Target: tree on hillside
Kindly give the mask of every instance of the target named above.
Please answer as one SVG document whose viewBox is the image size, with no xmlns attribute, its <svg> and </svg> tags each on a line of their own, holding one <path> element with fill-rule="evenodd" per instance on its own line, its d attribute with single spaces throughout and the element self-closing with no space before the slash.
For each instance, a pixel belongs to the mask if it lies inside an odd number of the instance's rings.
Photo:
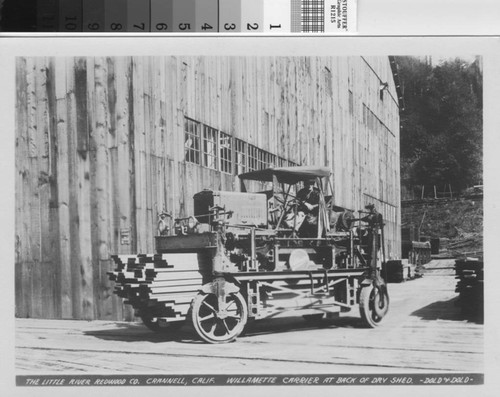
<svg viewBox="0 0 500 397">
<path fill-rule="evenodd" d="M 397 57 L 405 104 L 405 109 L 401 115 L 401 163 L 403 183 L 410 185 L 442 186 L 449 183 L 457 190 L 461 190 L 470 185 L 481 183 L 482 179 L 482 74 L 477 62 L 468 63 L 458 58 L 433 66 L 428 62 L 412 57 Z"/>
</svg>

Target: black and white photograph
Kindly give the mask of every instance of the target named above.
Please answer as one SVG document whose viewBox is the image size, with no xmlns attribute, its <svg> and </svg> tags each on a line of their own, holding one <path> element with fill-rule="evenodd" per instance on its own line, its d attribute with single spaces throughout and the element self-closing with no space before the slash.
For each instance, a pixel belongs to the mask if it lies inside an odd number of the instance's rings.
<svg viewBox="0 0 500 397">
<path fill-rule="evenodd" d="M 324 386 L 370 386 L 433 386 L 449 386 L 452 391 L 484 383 L 488 365 L 488 311 L 496 302 L 486 302 L 484 286 L 485 194 L 488 190 L 484 112 L 493 103 L 485 75 L 499 59 L 489 55 L 499 44 L 473 38 L 421 40 L 409 44 L 399 39 L 350 39 L 312 41 L 268 39 L 252 45 L 226 40 L 160 40 L 150 45 L 138 39 L 129 51 L 124 41 L 115 47 L 109 41 L 90 52 L 91 39 L 73 49 L 70 41 L 45 53 L 33 46 L 11 58 L 13 135 L 15 263 L 11 271 L 12 309 L 15 325 L 13 374 L 18 388 L 41 386 L 125 386 L 132 394 L 140 386 L 211 386 L 223 389 L 233 386 Z"/>
</svg>

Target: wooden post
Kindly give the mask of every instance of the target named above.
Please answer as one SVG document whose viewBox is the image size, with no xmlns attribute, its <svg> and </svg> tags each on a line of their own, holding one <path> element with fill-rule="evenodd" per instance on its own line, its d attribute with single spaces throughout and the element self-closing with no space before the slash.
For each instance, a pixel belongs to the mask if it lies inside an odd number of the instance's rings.
<svg viewBox="0 0 500 397">
<path fill-rule="evenodd" d="M 73 217 L 74 231 L 78 244 L 72 245 L 73 257 L 73 297 L 74 317 L 80 319 L 94 319 L 94 301 L 92 253 L 91 218 L 91 200 L 90 163 L 90 147 L 89 140 L 90 134 L 88 117 L 93 114 L 92 104 L 93 86 L 88 84 L 93 82 L 93 63 L 91 59 L 79 58 L 75 60 L 75 81 L 76 117 L 77 123 L 75 131 L 76 135 L 76 150 L 74 184 L 76 207 L 76 212 L 71 211 Z"/>
<path fill-rule="evenodd" d="M 72 318 L 71 293 L 71 252 L 70 223 L 69 202 L 70 198 L 69 185 L 70 185 L 68 148 L 69 149 L 68 137 L 75 121 L 74 117 L 71 117 L 71 111 L 74 110 L 74 83 L 72 69 L 71 67 L 68 74 L 67 61 L 63 58 L 57 58 L 55 62 L 55 86 L 57 107 L 57 178 L 60 246 L 59 259 L 60 306 L 61 318 L 66 319 Z"/>
<path fill-rule="evenodd" d="M 93 64 L 89 64 L 88 71 L 92 68 L 93 73 L 89 73 L 89 86 L 92 90 L 92 94 L 89 98 L 92 110 L 92 134 L 91 138 L 92 156 L 94 160 L 91 165 L 92 193 L 92 207 L 96 209 L 92 210 L 92 226 L 93 242 L 92 246 L 94 295 L 97 299 L 94 311 L 99 319 L 110 317 L 112 308 L 110 294 L 105 291 L 105 283 L 107 267 L 110 260 L 109 244 L 110 242 L 108 220 L 109 216 L 108 209 L 108 203 L 110 191 L 108 184 L 109 153 L 108 149 L 109 121 L 109 113 L 107 95 L 107 63 L 105 58 L 95 57 Z"/>
<path fill-rule="evenodd" d="M 28 271 L 29 267 L 31 231 L 30 228 L 30 177 L 29 154 L 28 116 L 29 112 L 28 105 L 29 94 L 28 87 L 28 63 L 26 58 L 16 58 L 16 124 L 17 134 L 15 164 L 16 162 L 16 180 L 15 191 L 16 213 L 15 219 L 16 235 L 15 264 L 15 272 L 16 316 L 23 317 L 28 317 L 30 313 L 30 277 Z"/>
</svg>

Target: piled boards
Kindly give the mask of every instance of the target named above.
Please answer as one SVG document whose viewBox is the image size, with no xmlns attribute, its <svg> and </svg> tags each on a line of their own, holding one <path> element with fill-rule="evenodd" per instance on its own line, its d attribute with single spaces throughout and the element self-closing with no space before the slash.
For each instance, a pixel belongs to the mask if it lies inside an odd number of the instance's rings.
<svg viewBox="0 0 500 397">
<path fill-rule="evenodd" d="M 461 307 L 464 314 L 476 316 L 482 318 L 484 307 L 484 263 L 482 260 L 470 259 L 461 259 L 455 261 L 455 273 L 458 280 L 455 291 L 460 294 L 457 303 Z"/>
<path fill-rule="evenodd" d="M 141 317 L 154 318 L 169 322 L 185 320 L 192 301 L 202 284 L 203 278 L 199 270 L 198 253 L 172 253 L 170 254 L 152 254 L 124 255 L 112 256 L 117 268 L 113 271 L 108 273 L 110 280 L 115 282 L 115 293 L 126 301 L 125 303 L 132 305 Z"/>
<path fill-rule="evenodd" d="M 415 265 L 404 262 L 400 260 L 390 260 L 382 264 L 382 274 L 385 279 L 387 283 L 396 283 L 405 281 L 416 277 L 415 272 Z"/>
</svg>

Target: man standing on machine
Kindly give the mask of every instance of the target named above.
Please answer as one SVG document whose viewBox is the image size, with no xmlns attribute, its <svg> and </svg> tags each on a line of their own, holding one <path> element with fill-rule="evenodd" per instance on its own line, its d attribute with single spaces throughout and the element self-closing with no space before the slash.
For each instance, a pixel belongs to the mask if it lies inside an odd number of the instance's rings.
<svg viewBox="0 0 500 397">
<path fill-rule="evenodd" d="M 299 237 L 310 238 L 317 238 L 318 230 L 319 197 L 320 198 L 319 190 L 315 185 L 315 179 L 304 181 L 304 187 L 297 194 L 297 198 L 299 201 L 299 211 L 303 211 L 305 215 L 304 221 L 300 227 L 299 232 Z"/>
</svg>

